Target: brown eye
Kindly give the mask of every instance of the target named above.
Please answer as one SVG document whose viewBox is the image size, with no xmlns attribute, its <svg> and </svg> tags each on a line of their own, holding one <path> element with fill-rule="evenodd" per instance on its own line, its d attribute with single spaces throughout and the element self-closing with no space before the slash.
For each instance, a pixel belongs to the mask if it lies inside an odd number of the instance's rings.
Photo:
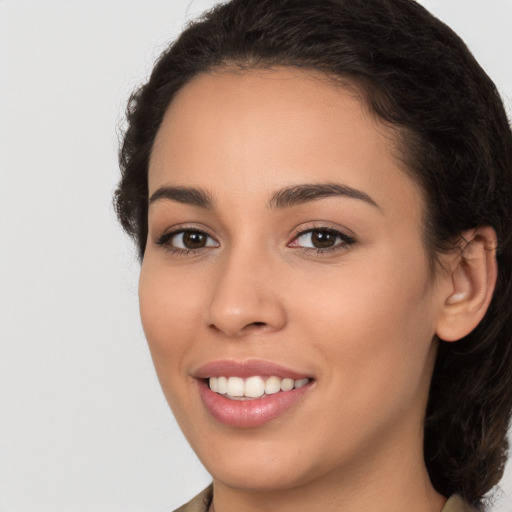
<svg viewBox="0 0 512 512">
<path fill-rule="evenodd" d="M 332 247 L 335 245 L 338 238 L 337 234 L 327 230 L 319 230 L 310 232 L 311 243 L 313 247 L 321 249 L 326 248 Z"/>
<path fill-rule="evenodd" d="M 184 229 L 182 230 L 165 234 L 156 241 L 157 245 L 163 246 L 176 251 L 192 251 L 199 250 L 210 247 L 217 247 L 219 246 L 218 242 L 205 232 L 199 230 L 189 229 Z"/>
<path fill-rule="evenodd" d="M 299 234 L 289 245 L 290 247 L 301 248 L 305 250 L 314 250 L 321 252 L 345 248 L 355 243 L 354 237 L 333 229 L 323 228 L 319 228 L 315 229 L 310 229 Z"/>
<path fill-rule="evenodd" d="M 184 248 L 189 249 L 197 249 L 205 247 L 207 242 L 207 235 L 201 232 L 185 232 L 180 235 L 176 235 L 176 237 L 181 237 Z"/>
</svg>

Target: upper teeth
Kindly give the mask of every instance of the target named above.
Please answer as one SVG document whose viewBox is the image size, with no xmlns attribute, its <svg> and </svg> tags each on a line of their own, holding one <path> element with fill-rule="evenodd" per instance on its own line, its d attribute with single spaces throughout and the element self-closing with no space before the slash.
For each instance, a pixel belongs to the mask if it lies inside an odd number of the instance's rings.
<svg viewBox="0 0 512 512">
<path fill-rule="evenodd" d="M 227 395 L 228 397 L 239 398 L 245 397 L 252 398 L 257 398 L 266 395 L 274 394 L 280 391 L 289 391 L 295 388 L 300 388 L 308 383 L 310 379 L 306 378 L 296 380 L 289 378 L 280 379 L 279 377 L 273 376 L 264 379 L 258 376 L 252 376 L 246 379 L 238 377 L 225 377 L 213 377 L 209 378 L 209 386 L 211 390 L 218 393 Z"/>
</svg>

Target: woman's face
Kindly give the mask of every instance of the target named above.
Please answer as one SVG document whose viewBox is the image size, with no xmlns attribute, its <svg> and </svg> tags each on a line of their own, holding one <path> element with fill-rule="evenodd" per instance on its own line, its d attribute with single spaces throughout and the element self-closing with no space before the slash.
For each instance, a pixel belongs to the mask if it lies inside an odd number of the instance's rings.
<svg viewBox="0 0 512 512">
<path fill-rule="evenodd" d="M 422 424 L 435 353 L 434 336 L 441 303 L 439 287 L 430 274 L 422 236 L 422 195 L 397 160 L 392 133 L 370 115 L 352 92 L 329 84 L 304 71 L 283 68 L 264 71 L 211 73 L 199 75 L 177 94 L 166 114 L 155 141 L 149 169 L 149 236 L 140 279 L 140 305 L 143 325 L 162 389 L 186 437 L 215 480 L 236 488 L 288 489 L 320 479 L 341 478 L 360 470 L 369 475 L 396 470 L 400 461 L 422 458 Z"/>
</svg>

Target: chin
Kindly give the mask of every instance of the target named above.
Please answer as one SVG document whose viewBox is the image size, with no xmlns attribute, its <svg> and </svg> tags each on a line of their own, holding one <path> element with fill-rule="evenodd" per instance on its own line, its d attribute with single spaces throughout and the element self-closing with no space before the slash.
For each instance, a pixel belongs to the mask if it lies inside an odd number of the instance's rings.
<svg viewBox="0 0 512 512">
<path fill-rule="evenodd" d="M 270 461 L 266 464 L 256 463 L 250 463 L 234 464 L 232 459 L 225 464 L 215 464 L 210 473 L 215 481 L 229 487 L 246 491 L 270 493 L 275 492 L 280 492 L 299 487 L 306 484 L 310 480 L 314 480 L 316 476 L 305 474 L 304 469 L 293 468 L 286 464 L 276 463 L 276 461 Z"/>
<path fill-rule="evenodd" d="M 305 445 L 304 440 L 290 434 L 286 440 L 280 433 L 272 439 L 255 431 L 246 431 L 229 434 L 223 440 L 223 436 L 211 436 L 212 441 L 206 445 L 200 442 L 200 446 L 194 446 L 196 453 L 214 481 L 231 488 L 253 492 L 271 493 L 285 491 L 306 485 L 334 469 L 336 465 L 328 456 L 320 457 L 310 452 L 311 448 Z M 201 441 L 206 441 L 205 435 Z M 190 439 L 194 445 L 194 440 Z"/>
</svg>

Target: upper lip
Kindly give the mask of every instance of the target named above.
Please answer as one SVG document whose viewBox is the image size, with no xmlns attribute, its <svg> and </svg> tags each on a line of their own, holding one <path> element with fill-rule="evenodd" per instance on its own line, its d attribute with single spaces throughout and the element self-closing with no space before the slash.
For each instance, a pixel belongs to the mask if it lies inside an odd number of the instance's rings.
<svg viewBox="0 0 512 512">
<path fill-rule="evenodd" d="M 198 379 L 204 379 L 212 377 L 219 377 L 223 376 L 227 377 L 232 376 L 244 378 L 244 377 L 257 376 L 266 377 L 275 376 L 281 378 L 291 378 L 295 380 L 306 378 L 312 378 L 312 376 L 267 360 L 249 359 L 247 360 L 219 360 L 210 362 L 203 365 L 193 372 L 193 376 Z"/>
</svg>

